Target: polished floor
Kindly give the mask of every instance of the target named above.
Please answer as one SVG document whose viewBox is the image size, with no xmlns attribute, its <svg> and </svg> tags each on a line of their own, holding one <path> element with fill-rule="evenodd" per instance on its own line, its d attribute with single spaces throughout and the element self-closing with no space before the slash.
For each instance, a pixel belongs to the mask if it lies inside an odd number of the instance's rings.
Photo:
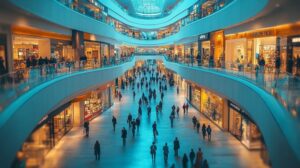
<svg viewBox="0 0 300 168">
<path fill-rule="evenodd" d="M 229 133 L 223 132 L 197 111 L 193 108 L 190 108 L 188 115 L 184 115 L 181 109 L 179 118 L 174 119 L 174 128 L 170 128 L 170 123 L 169 116 L 171 112 L 171 107 L 173 104 L 181 106 L 185 102 L 184 91 L 181 90 L 179 95 L 177 95 L 175 89 L 171 88 L 166 91 L 163 107 L 163 112 L 156 117 L 154 110 L 156 103 L 152 101 L 152 110 L 151 117 L 148 119 L 145 108 L 143 111 L 140 130 L 136 137 L 132 137 L 132 133 L 128 130 L 128 126 L 126 122 L 128 114 L 131 112 L 135 118 L 137 114 L 138 105 L 137 100 L 141 97 L 142 91 L 137 92 L 136 100 L 133 99 L 131 89 L 125 89 L 123 92 L 123 98 L 121 102 L 116 100 L 115 104 L 111 108 L 95 119 L 90 124 L 90 138 L 84 138 L 83 128 L 73 128 L 58 144 L 47 156 L 42 167 L 46 168 L 61 167 L 68 167 L 72 168 L 77 167 L 95 167 L 126 168 L 169 167 L 174 163 L 178 167 L 182 167 L 182 157 L 184 153 L 189 153 L 192 147 L 195 151 L 201 146 L 205 159 L 207 159 L 210 167 L 229 168 L 237 167 L 250 168 L 255 168 L 266 167 L 260 158 L 258 151 L 249 151 L 236 139 Z M 201 124 L 210 124 L 213 130 L 211 143 L 204 139 L 193 129 L 191 119 L 194 115 L 200 119 Z M 157 138 L 157 156 L 155 164 L 151 161 L 150 146 L 153 141 L 152 126 L 153 121 L 157 121 L 159 134 Z M 93 147 L 96 140 L 99 140 L 101 145 L 101 154 L 100 161 L 96 161 L 94 156 Z M 174 137 L 178 137 L 181 146 L 178 159 L 174 156 L 173 145 Z M 167 141 L 170 150 L 168 164 L 164 164 L 162 148 Z M 122 147 L 121 128 L 125 126 L 128 131 L 127 145 Z M 113 115 L 117 116 L 117 123 L 116 132 L 114 133 L 111 121 Z M 156 85 L 151 86 L 158 90 Z"/>
</svg>

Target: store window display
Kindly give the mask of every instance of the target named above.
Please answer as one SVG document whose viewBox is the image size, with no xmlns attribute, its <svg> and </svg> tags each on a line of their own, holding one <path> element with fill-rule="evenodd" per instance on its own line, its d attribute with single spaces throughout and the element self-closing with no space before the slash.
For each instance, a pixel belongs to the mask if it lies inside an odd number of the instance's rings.
<svg viewBox="0 0 300 168">
<path fill-rule="evenodd" d="M 201 112 L 205 114 L 207 116 L 218 125 L 218 126 L 223 127 L 223 104 L 223 99 L 220 97 L 204 89 L 202 89 L 201 92 Z"/>
<path fill-rule="evenodd" d="M 192 88 L 192 92 L 191 96 L 192 94 L 192 99 L 191 103 L 196 107 L 196 109 L 200 110 L 201 95 L 201 93 L 200 88 L 198 88 L 194 86 Z"/>
<path fill-rule="evenodd" d="M 44 117 L 39 123 L 36 129 L 35 129 L 24 143 L 21 150 L 18 152 L 17 157 L 20 160 L 24 160 L 26 167 L 39 167 L 42 163 L 46 155 L 73 126 L 73 104 L 67 104 L 66 106 L 62 111 L 58 110 L 54 111 L 48 115 L 44 116 Z"/>
<path fill-rule="evenodd" d="M 68 60 L 73 61 L 75 60 L 75 51 L 72 47 L 71 41 L 67 41 L 57 40 L 51 39 L 51 55 L 57 59 L 59 61 L 64 61 Z"/>
<path fill-rule="evenodd" d="M 226 68 L 235 69 L 242 69 L 240 68 L 248 63 L 248 59 L 246 51 L 247 51 L 247 47 L 246 49 L 247 44 L 247 40 L 244 38 L 242 39 L 226 40 L 226 50 L 225 56 L 226 54 L 225 60 L 227 64 L 226 63 Z"/>
<path fill-rule="evenodd" d="M 261 133 L 257 127 L 248 115 L 239 107 L 235 104 L 231 102 L 229 102 L 229 116 L 230 114 L 229 121 L 229 130 L 231 134 L 232 134 L 238 139 L 249 149 L 261 149 L 262 147 Z"/>
<path fill-rule="evenodd" d="M 103 108 L 103 103 L 100 96 L 100 92 L 96 91 L 92 91 L 89 97 L 85 100 L 84 101 L 84 120 L 87 121 L 91 120 L 92 119 L 100 114 Z"/>
<path fill-rule="evenodd" d="M 15 69 L 24 68 L 26 67 L 26 62 L 25 64 L 27 58 L 33 59 L 33 58 L 37 59 L 40 57 L 48 57 L 48 59 L 51 55 L 50 43 L 50 39 L 46 38 L 42 38 L 36 37 L 27 36 L 13 35 L 13 55 L 14 67 Z"/>
<path fill-rule="evenodd" d="M 256 65 L 258 63 L 258 59 L 264 59 L 265 61 L 265 69 L 270 72 L 274 70 L 275 66 L 276 50 L 276 37 L 274 36 L 275 37 L 270 37 L 258 38 L 254 39 L 254 51 L 255 55 L 254 56 L 256 61 Z"/>
<path fill-rule="evenodd" d="M 101 59 L 101 55 L 100 44 L 99 42 L 94 42 L 86 41 L 84 42 L 85 50 L 85 54 L 87 58 L 87 66 L 91 66 L 98 65 L 100 63 Z"/>
</svg>

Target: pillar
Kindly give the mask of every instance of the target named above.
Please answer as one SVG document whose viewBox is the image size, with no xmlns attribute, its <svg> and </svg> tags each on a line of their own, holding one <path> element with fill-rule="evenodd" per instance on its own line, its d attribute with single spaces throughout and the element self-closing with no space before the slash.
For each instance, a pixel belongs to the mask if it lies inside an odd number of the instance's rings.
<svg viewBox="0 0 300 168">
<path fill-rule="evenodd" d="M 75 30 L 72 30 L 72 46 L 75 51 L 75 60 L 79 60 L 80 57 L 84 55 L 84 32 L 79 31 Z"/>
</svg>

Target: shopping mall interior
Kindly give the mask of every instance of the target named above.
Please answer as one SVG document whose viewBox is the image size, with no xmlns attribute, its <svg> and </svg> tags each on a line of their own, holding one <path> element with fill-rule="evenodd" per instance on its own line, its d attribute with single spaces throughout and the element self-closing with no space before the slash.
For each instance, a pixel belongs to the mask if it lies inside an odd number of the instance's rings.
<svg viewBox="0 0 300 168">
<path fill-rule="evenodd" d="M 83 167 L 144 168 L 300 168 L 300 1 L 296 0 L 0 0 L 0 162 L 0 168 L 79 168 Z"/>
</svg>

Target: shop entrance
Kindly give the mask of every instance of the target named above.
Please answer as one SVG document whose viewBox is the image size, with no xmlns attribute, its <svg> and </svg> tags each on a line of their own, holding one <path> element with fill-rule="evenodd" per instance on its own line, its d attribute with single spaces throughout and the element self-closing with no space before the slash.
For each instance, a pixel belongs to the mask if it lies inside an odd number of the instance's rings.
<svg viewBox="0 0 300 168">
<path fill-rule="evenodd" d="M 275 67 L 276 47 L 276 37 L 274 36 L 275 37 L 270 37 L 258 38 L 254 39 L 254 50 L 256 61 L 257 64 L 259 59 L 264 59 L 265 61 L 265 67 L 266 71 L 271 72 L 273 71 Z"/>
<path fill-rule="evenodd" d="M 230 102 L 229 103 L 229 129 L 230 133 L 236 137 L 244 145 L 249 149 L 262 149 L 262 144 L 263 144 L 262 140 L 262 136 L 258 128 L 254 122 L 246 115 L 244 111 L 236 105 Z"/>
<path fill-rule="evenodd" d="M 201 43 L 202 49 L 201 47 L 202 62 L 203 65 L 208 65 L 209 63 L 209 59 L 211 52 L 211 46 L 210 41 L 202 41 Z"/>
<path fill-rule="evenodd" d="M 87 58 L 87 63 L 89 66 L 93 66 L 92 65 L 100 63 L 101 59 L 100 61 L 100 43 L 96 42 L 84 42 L 85 50 L 85 54 Z"/>
<path fill-rule="evenodd" d="M 13 38 L 13 55 L 14 67 L 15 69 L 24 68 L 26 67 L 26 59 L 38 59 L 39 57 L 43 57 L 43 58 L 47 57 L 49 58 L 51 54 L 50 43 L 50 39 L 44 38 L 34 37 L 24 36 L 14 35 Z"/>
</svg>

